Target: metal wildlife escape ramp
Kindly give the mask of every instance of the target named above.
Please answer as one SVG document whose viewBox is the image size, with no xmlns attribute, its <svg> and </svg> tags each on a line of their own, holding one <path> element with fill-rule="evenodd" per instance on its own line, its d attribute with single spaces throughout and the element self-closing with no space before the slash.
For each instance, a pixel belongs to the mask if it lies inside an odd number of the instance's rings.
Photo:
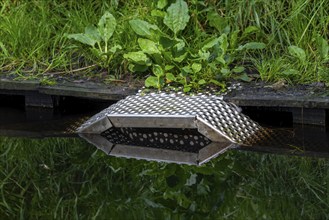
<svg viewBox="0 0 329 220">
<path fill-rule="evenodd" d="M 109 155 L 129 157 L 152 160 L 193 164 L 200 164 L 205 162 L 223 152 L 235 144 L 244 145 L 251 145 L 263 138 L 266 134 L 260 125 L 254 122 L 248 117 L 242 114 L 239 109 L 234 105 L 223 101 L 220 97 L 203 95 L 189 96 L 174 94 L 148 94 L 146 95 L 139 95 L 129 96 L 90 118 L 78 129 L 78 133 L 84 138 L 101 149 Z"/>
</svg>

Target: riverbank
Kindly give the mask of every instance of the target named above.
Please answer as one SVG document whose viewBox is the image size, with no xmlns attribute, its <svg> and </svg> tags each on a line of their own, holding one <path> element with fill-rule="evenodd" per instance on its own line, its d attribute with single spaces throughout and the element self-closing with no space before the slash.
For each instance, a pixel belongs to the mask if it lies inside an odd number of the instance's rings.
<svg viewBox="0 0 329 220">
<path fill-rule="evenodd" d="M 104 81 L 125 81 L 126 77 L 138 78 L 150 87 L 162 88 L 168 85 L 175 86 L 183 86 L 185 91 L 202 89 L 209 85 L 224 89 L 230 80 L 251 81 L 255 77 L 265 81 L 278 82 L 283 79 L 290 84 L 301 84 L 317 82 L 328 83 L 328 50 L 328 16 L 329 6 L 325 0 L 303 4 L 299 1 L 280 0 L 275 5 L 266 1 L 256 2 L 233 1 L 227 2 L 207 1 L 203 2 L 193 1 L 131 1 L 127 2 L 117 1 L 105 1 L 76 3 L 75 1 L 62 1 L 43 2 L 22 0 L 18 1 L 7 0 L 0 2 L 0 73 L 11 74 L 16 78 L 41 80 L 45 84 L 53 84 L 51 74 L 73 74 L 77 79 L 98 76 Z M 180 16 L 175 16 L 178 9 Z"/>
<path fill-rule="evenodd" d="M 265 83 L 261 81 L 255 81 L 247 83 L 235 82 L 231 83 L 231 87 L 225 94 L 220 90 L 204 91 L 205 95 L 208 92 L 222 96 L 225 101 L 233 103 L 243 108 L 247 112 L 257 112 L 258 115 L 263 114 L 285 112 L 291 115 L 291 123 L 300 123 L 326 126 L 326 117 L 329 106 L 329 91 L 323 83 L 317 83 L 301 85 L 289 85 L 282 81 L 278 83 Z M 25 105 L 28 106 L 54 108 L 57 104 L 56 100 L 60 97 L 77 97 L 83 99 L 117 101 L 131 95 L 135 95 L 143 86 L 143 82 L 135 80 L 128 82 L 128 81 L 117 83 L 105 83 L 98 80 L 79 80 L 61 77 L 57 79 L 53 85 L 45 85 L 39 80 L 27 80 L 21 81 L 2 76 L 0 79 L 0 94 L 6 95 L 21 96 L 25 96 Z M 159 92 L 155 89 L 154 92 Z"/>
</svg>

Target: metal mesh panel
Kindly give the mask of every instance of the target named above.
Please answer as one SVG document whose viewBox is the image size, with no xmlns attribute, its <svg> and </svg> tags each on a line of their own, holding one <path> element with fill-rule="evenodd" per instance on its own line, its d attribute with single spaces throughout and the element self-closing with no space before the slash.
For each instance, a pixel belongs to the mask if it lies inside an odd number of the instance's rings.
<svg viewBox="0 0 329 220">
<path fill-rule="evenodd" d="M 195 116 L 196 120 L 203 120 L 216 132 L 224 136 L 232 142 L 250 145 L 255 141 L 254 137 L 255 135 L 259 138 L 257 139 L 266 137 L 266 131 L 263 130 L 261 126 L 254 122 L 248 117 L 240 113 L 240 109 L 234 105 L 221 100 L 222 97 L 201 95 L 191 96 L 161 93 L 159 94 L 153 94 L 129 96 L 125 99 L 111 106 L 95 116 L 85 123 L 82 127 L 90 125 L 94 122 L 105 116 L 107 116 L 110 120 L 117 115 L 138 116 L 138 115 L 149 116 L 156 119 L 157 116 L 161 117 L 168 116 L 187 116 L 185 117 Z M 147 118 L 140 122 L 142 122 L 140 127 L 143 127 L 143 123 L 149 123 Z"/>
<path fill-rule="evenodd" d="M 119 114 L 143 114 L 166 115 L 195 115 L 205 120 L 213 126 L 219 131 L 227 136 L 235 142 L 242 142 L 251 134 L 260 128 L 260 126 L 252 121 L 247 117 L 241 114 L 240 113 L 236 106 L 225 102 L 216 97 L 206 96 L 181 96 L 159 95 L 149 95 L 147 96 L 132 96 L 114 106 L 112 111 Z"/>
</svg>

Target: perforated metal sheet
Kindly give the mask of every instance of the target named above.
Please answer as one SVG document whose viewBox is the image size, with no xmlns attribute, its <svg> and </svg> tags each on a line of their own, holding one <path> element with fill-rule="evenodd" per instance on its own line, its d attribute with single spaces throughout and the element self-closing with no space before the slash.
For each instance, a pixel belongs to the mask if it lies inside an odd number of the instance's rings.
<svg viewBox="0 0 329 220">
<path fill-rule="evenodd" d="M 197 153 L 203 148 L 211 143 L 209 139 L 202 135 L 195 129 L 183 129 L 185 130 L 168 128 L 164 129 L 156 128 L 151 129 L 147 128 L 115 128 L 113 127 L 100 134 L 113 144 L 120 144 L 156 148 L 173 150 L 187 152 Z"/>
<path fill-rule="evenodd" d="M 113 126 L 113 127 L 166 128 L 196 128 L 204 135 L 212 141 L 225 141 L 242 144 L 250 145 L 257 139 L 264 138 L 267 134 L 262 127 L 240 112 L 239 108 L 234 105 L 221 100 L 221 97 L 204 95 L 188 96 L 173 94 L 156 94 L 138 95 L 130 96 L 120 101 L 94 116 L 78 129 L 78 133 L 100 133 Z M 100 120 L 103 128 L 99 129 Z"/>
</svg>

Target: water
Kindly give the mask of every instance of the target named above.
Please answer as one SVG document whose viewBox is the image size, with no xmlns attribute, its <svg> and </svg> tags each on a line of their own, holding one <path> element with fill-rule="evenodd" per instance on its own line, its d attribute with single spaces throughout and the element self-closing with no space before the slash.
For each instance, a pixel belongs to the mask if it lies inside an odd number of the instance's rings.
<svg viewBox="0 0 329 220">
<path fill-rule="evenodd" d="M 163 163 L 132 159 L 110 157 L 80 139 L 74 138 L 45 138 L 41 139 L 21 138 L 0 138 L 0 197 L 0 217 L 13 219 L 21 217 L 35 219 L 91 219 L 96 215 L 100 219 L 206 219 L 244 219 L 246 216 L 252 219 L 328 219 L 328 197 L 329 165 L 328 160 L 302 157 L 293 157 L 271 154 L 260 154 L 252 152 L 229 151 L 201 166 L 180 165 L 172 163 Z"/>
<path fill-rule="evenodd" d="M 294 157 L 291 153 L 324 157 L 327 153 L 326 131 L 319 128 L 293 128 L 278 129 L 279 137 L 283 132 L 289 141 L 296 137 L 297 142 L 305 145 L 293 146 L 260 146 L 246 147 L 242 149 L 248 151 L 230 150 L 202 166 L 195 166 L 111 157 L 72 133 L 73 128 L 98 109 L 75 111 L 68 108 L 53 112 L 41 112 L 35 108 L 28 112 L 18 106 L 5 107 L 1 106 L 0 111 L 1 122 L 0 129 L 0 206 L 1 219 L 25 218 L 38 219 L 108 219 L 259 219 L 328 219 L 329 199 L 329 163 L 327 159 L 308 157 Z M 317 143 L 313 148 L 306 148 L 306 142 Z M 280 154 L 255 153 L 254 151 L 280 152 Z"/>
</svg>

